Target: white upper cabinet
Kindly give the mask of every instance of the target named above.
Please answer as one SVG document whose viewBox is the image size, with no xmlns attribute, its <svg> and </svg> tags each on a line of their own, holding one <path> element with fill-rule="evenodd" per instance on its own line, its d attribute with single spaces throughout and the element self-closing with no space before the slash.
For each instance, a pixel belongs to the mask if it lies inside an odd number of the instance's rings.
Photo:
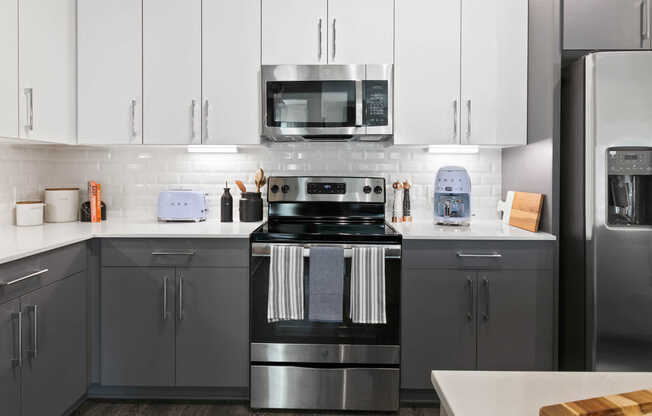
<svg viewBox="0 0 652 416">
<path fill-rule="evenodd" d="M 394 0 L 262 0 L 262 64 L 343 64 L 394 63 Z"/>
<path fill-rule="evenodd" d="M 462 0 L 462 75 L 461 79 L 462 113 L 462 144 L 497 145 L 518 145 L 527 143 L 527 130 L 528 2 L 521 0 Z"/>
<path fill-rule="evenodd" d="M 18 138 L 18 13 L 16 0 L 0 0 L 0 55 L 3 59 L 0 69 L 0 137 Z"/>
<path fill-rule="evenodd" d="M 328 0 L 328 17 L 329 21 L 328 34 L 328 62 L 332 64 L 386 64 L 394 62 L 394 0 Z M 445 2 L 435 2 L 439 4 Z"/>
<path fill-rule="evenodd" d="M 19 12 L 19 106 L 20 118 L 19 137 L 61 143 L 74 143 L 76 136 L 76 83 L 76 0 L 19 0 Z"/>
<path fill-rule="evenodd" d="M 435 1 L 396 0 L 396 55 L 395 78 L 395 144 L 459 144 L 460 84 L 460 22 L 461 0 Z"/>
<path fill-rule="evenodd" d="M 328 34 L 327 7 L 327 0 L 262 0 L 262 64 L 327 64 L 327 38 Z"/>
<path fill-rule="evenodd" d="M 86 144 L 142 144 L 142 0 L 82 0 L 78 4 L 78 142 Z"/>
<path fill-rule="evenodd" d="M 144 99 L 143 114 L 143 143 L 148 144 L 201 144 L 201 21 L 202 11 L 201 0 L 143 0 L 143 95 Z"/>
<path fill-rule="evenodd" d="M 202 47 L 202 96 L 202 143 L 211 145 L 222 144 L 260 144 L 260 118 L 261 105 L 260 90 L 261 22 L 261 7 L 260 0 L 203 0 Z M 282 30 L 282 25 L 277 26 Z"/>
</svg>

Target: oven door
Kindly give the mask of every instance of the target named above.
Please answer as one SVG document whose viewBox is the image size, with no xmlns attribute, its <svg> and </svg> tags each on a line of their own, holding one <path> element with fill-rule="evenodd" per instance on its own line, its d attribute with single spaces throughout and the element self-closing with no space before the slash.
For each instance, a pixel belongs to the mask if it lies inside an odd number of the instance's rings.
<svg viewBox="0 0 652 416">
<path fill-rule="evenodd" d="M 365 77 L 365 65 L 278 65 L 262 67 L 263 119 L 263 136 L 270 137 L 295 136 L 352 136 L 365 134 L 366 130 L 363 123 L 363 81 Z"/>
<path fill-rule="evenodd" d="M 385 245 L 386 324 L 365 324 L 353 323 L 349 317 L 350 303 L 351 251 L 352 245 L 322 244 L 304 244 L 304 319 L 278 322 L 268 322 L 267 314 L 270 259 L 269 254 L 271 245 L 266 243 L 252 243 L 251 275 L 251 362 L 333 363 L 399 364 L 399 315 L 401 252 L 401 245 Z M 345 263 L 343 297 L 343 321 L 335 323 L 331 322 L 316 322 L 308 320 L 309 312 L 309 256 L 310 248 L 318 246 L 340 246 L 345 248 Z"/>
</svg>

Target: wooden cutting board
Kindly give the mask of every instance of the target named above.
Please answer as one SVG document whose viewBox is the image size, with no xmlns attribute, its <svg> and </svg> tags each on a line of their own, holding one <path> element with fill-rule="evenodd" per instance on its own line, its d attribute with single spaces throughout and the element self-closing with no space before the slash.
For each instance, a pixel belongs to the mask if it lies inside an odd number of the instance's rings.
<svg viewBox="0 0 652 416">
<path fill-rule="evenodd" d="M 540 409 L 540 416 L 576 416 L 580 415 L 603 416 L 631 416 L 652 415 L 652 389 L 606 396 L 553 405 L 544 407 Z"/>
<path fill-rule="evenodd" d="M 544 196 L 542 194 L 522 192 L 515 192 L 511 210 L 509 224 L 513 226 L 533 232 L 538 232 Z"/>
</svg>

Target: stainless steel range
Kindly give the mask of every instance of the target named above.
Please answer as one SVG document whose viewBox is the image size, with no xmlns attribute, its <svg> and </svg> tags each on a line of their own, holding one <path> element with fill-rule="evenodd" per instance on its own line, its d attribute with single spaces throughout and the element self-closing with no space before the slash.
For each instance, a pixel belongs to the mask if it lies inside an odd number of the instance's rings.
<svg viewBox="0 0 652 416">
<path fill-rule="evenodd" d="M 251 235 L 251 408 L 392 411 L 399 408 L 399 314 L 401 255 L 401 236 L 385 223 L 385 182 L 382 178 L 321 177 L 270 177 L 268 187 L 268 221 Z M 318 294 L 319 287 L 325 287 L 336 294 Z"/>
</svg>

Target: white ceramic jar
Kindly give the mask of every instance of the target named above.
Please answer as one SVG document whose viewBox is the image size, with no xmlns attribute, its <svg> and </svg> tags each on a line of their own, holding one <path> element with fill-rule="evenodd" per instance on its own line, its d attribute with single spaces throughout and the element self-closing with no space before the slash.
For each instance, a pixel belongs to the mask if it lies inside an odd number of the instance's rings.
<svg viewBox="0 0 652 416">
<path fill-rule="evenodd" d="M 41 201 L 21 201 L 16 203 L 16 226 L 34 226 L 43 224 L 44 212 L 44 208 L 45 204 Z"/>
<path fill-rule="evenodd" d="M 66 222 L 73 222 L 78 220 L 79 206 L 79 188 L 45 188 L 45 221 L 53 223 Z"/>
</svg>

